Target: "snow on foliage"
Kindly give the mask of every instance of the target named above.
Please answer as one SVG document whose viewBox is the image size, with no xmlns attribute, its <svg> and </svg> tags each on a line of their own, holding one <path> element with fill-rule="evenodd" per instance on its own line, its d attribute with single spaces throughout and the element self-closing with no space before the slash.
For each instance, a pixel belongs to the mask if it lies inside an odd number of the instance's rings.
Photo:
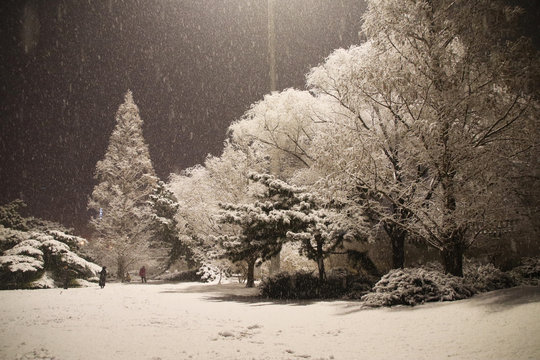
<svg viewBox="0 0 540 360">
<path fill-rule="evenodd" d="M 42 244 L 47 250 L 51 255 L 57 255 L 69 252 L 70 250 L 69 246 L 66 244 L 56 240 L 52 239 L 48 240 L 45 240 Z"/>
<path fill-rule="evenodd" d="M 58 230 L 47 230 L 46 233 L 52 236 L 56 239 L 70 245 L 71 247 L 75 247 L 79 248 L 88 244 L 88 241 L 85 239 L 74 235 L 66 234 L 65 232 Z"/>
<path fill-rule="evenodd" d="M 61 257 L 62 261 L 69 266 L 69 268 L 73 269 L 82 274 L 88 277 L 98 276 L 98 274 L 101 270 L 101 266 L 98 265 L 85 260 L 74 253 L 69 251 L 62 254 Z"/>
<path fill-rule="evenodd" d="M 524 284 L 537 285 L 540 283 L 540 258 L 525 258 L 521 260 L 521 264 L 513 269 L 510 273 L 520 282 Z"/>
<path fill-rule="evenodd" d="M 0 225 L 0 249 L 3 249 L 11 247 L 23 241 L 28 240 L 29 236 L 27 232 L 13 229 L 4 227 L 3 225 Z"/>
<path fill-rule="evenodd" d="M 42 243 L 36 240 L 26 240 L 16 245 L 12 248 L 4 252 L 5 255 L 25 255 L 32 256 L 37 258 L 41 258 L 43 256 L 43 252 L 40 248 Z"/>
<path fill-rule="evenodd" d="M 15 273 L 18 272 L 26 273 L 27 272 L 36 272 L 42 270 L 44 265 L 42 261 L 31 256 L 23 255 L 5 255 L 0 257 L 0 266 L 5 267 L 11 272 Z"/>
<path fill-rule="evenodd" d="M 221 268 L 213 264 L 209 263 L 206 263 L 201 266 L 197 272 L 197 275 L 199 275 L 201 279 L 201 281 L 206 282 L 212 282 L 221 279 L 223 275 L 223 272 Z"/>
<path fill-rule="evenodd" d="M 463 299 L 479 293 L 513 287 L 519 284 L 521 279 L 517 274 L 522 268 L 515 268 L 509 273 L 503 272 L 492 264 L 482 264 L 474 261 L 466 260 L 464 267 L 464 277 L 457 277 L 443 273 L 443 266 L 438 263 L 428 263 L 420 268 L 409 268 L 392 270 L 380 279 L 369 293 L 362 297 L 365 305 L 370 306 L 415 305 L 432 301 L 449 301 Z M 534 262 L 534 258 L 526 262 L 530 265 Z M 540 273 L 536 272 L 537 279 Z"/>
<path fill-rule="evenodd" d="M 2 227 L 0 231 L 0 239 L 2 254 L 0 258 L 0 272 L 2 276 L 2 283 L 0 287 L 49 288 L 54 286 L 53 276 L 59 276 L 62 272 L 58 270 L 66 266 L 72 275 L 88 277 L 95 277 L 102 267 L 85 260 L 76 253 L 80 246 L 87 243 L 86 240 L 57 229 L 49 229 L 25 231 L 16 230 Z"/>
<path fill-rule="evenodd" d="M 116 125 L 110 137 L 108 147 L 103 159 L 97 162 L 96 166 L 95 177 L 98 183 L 94 188 L 88 204 L 89 208 L 95 211 L 95 215 L 91 221 L 92 226 L 100 235 L 93 244 L 95 250 L 104 263 L 116 268 L 116 273 L 119 278 L 123 278 L 127 270 L 136 263 L 146 261 L 155 249 L 149 247 L 149 241 L 152 235 L 150 228 L 152 224 L 152 213 L 150 207 L 147 203 L 149 197 L 156 185 L 157 181 L 147 145 L 144 140 L 142 127 L 143 121 L 139 114 L 139 110 L 133 99 L 132 93 L 128 89 L 124 99 L 124 103 L 120 105 L 115 117 Z"/>
<path fill-rule="evenodd" d="M 34 281 L 30 282 L 28 287 L 32 289 L 47 289 L 54 288 L 56 287 L 52 275 L 52 273 L 48 271 L 45 271 L 40 278 Z"/>
<path fill-rule="evenodd" d="M 515 278 L 497 268 L 493 264 L 477 265 L 471 265 L 473 264 L 464 266 L 464 276 L 465 280 L 470 286 L 474 288 L 475 292 L 484 292 L 513 287 L 517 285 L 517 282 Z"/>
<path fill-rule="evenodd" d="M 361 298 L 365 305 L 373 307 L 399 305 L 416 305 L 436 301 L 450 301 L 468 298 L 474 294 L 474 290 L 467 285 L 462 278 L 444 274 L 440 272 L 421 268 L 406 268 L 404 269 L 394 269 L 384 276 L 376 283 L 371 292 L 365 295 Z"/>
</svg>

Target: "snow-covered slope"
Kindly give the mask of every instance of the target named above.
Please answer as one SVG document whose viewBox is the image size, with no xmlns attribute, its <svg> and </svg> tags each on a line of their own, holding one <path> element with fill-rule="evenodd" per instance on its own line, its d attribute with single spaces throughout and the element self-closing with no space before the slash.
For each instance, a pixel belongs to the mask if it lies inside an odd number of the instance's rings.
<svg viewBox="0 0 540 360">
<path fill-rule="evenodd" d="M 253 289 L 245 289 L 239 284 L 214 285 L 189 283 L 179 284 L 108 284 L 104 289 L 94 288 L 1 291 L 0 296 L 2 325 L 0 329 L 0 359 L 129 359 L 133 360 L 198 359 L 444 359 L 540 359 L 540 287 L 522 287 L 487 293 L 465 300 L 448 303 L 436 303 L 410 308 L 361 309 L 361 303 L 346 301 L 316 302 L 271 302 L 252 298 Z"/>
</svg>

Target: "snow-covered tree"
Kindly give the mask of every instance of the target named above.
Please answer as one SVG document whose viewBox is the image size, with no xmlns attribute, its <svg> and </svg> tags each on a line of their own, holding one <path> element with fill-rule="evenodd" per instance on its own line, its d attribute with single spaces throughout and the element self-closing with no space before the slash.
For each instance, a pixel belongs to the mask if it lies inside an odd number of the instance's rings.
<svg viewBox="0 0 540 360">
<path fill-rule="evenodd" d="M 152 209 L 152 215 L 153 223 L 152 230 L 154 231 L 153 246 L 158 247 L 165 245 L 168 249 L 168 257 L 166 267 L 167 269 L 182 256 L 189 264 L 193 264 L 193 255 L 190 248 L 182 241 L 179 235 L 178 223 L 176 216 L 179 206 L 175 195 L 168 189 L 163 181 L 159 181 L 154 191 L 150 196 L 149 203 Z"/>
<path fill-rule="evenodd" d="M 400 109 L 400 104 L 389 101 L 390 109 L 384 108 L 381 104 L 392 97 L 392 87 L 385 85 L 385 75 L 391 78 L 398 75 L 392 73 L 369 41 L 360 46 L 337 50 L 329 56 L 323 64 L 311 70 L 307 78 L 308 84 L 321 100 L 333 102 L 342 108 L 326 116 L 324 130 L 317 134 L 314 143 L 318 155 L 314 168 L 324 174 L 324 178 L 318 181 L 318 186 L 334 198 L 338 198 L 369 218 L 373 224 L 374 234 L 380 226 L 385 231 L 392 246 L 392 267 L 403 268 L 405 259 L 405 241 L 408 234 L 407 228 L 402 225 L 412 218 L 407 206 L 418 193 L 418 186 L 429 188 L 429 184 L 425 184 L 424 168 L 413 157 L 410 151 L 415 146 L 410 143 L 407 125 L 397 119 L 394 113 Z M 389 91 L 375 100 L 371 99 L 386 88 Z M 424 192 L 419 196 L 429 196 L 429 192 Z"/>
<path fill-rule="evenodd" d="M 499 30 L 517 12 L 498 1 L 407 1 L 370 1 L 363 28 L 369 41 L 361 46 L 335 52 L 325 63 L 310 74 L 309 84 L 321 94 L 342 105 L 342 116 L 335 127 L 330 126 L 318 143 L 333 169 L 332 174 L 342 173 L 346 189 L 356 189 L 356 196 L 368 206 L 367 213 L 373 212 L 385 229 L 392 227 L 399 233 L 422 238 L 441 251 L 446 272 L 462 276 L 462 259 L 464 251 L 475 237 L 477 226 L 489 222 L 488 213 L 504 203 L 501 159 L 498 153 L 501 145 L 512 143 L 518 153 L 520 142 L 512 136 L 517 128 L 530 122 L 535 100 L 530 93 L 518 85 L 520 81 L 527 84 L 531 66 L 525 71 L 513 65 L 512 59 L 521 60 L 523 54 L 520 41 L 502 41 L 499 31 L 491 31 L 490 20 L 496 14 L 500 22 L 493 30 Z M 332 144 L 338 144 L 337 151 L 331 149 Z"/>
<path fill-rule="evenodd" d="M 263 99 L 255 104 L 238 120 L 229 127 L 232 142 L 238 144 L 249 144 L 255 142 L 261 143 L 264 152 L 270 157 L 272 166 L 270 170 L 272 174 L 286 177 L 291 175 L 295 168 L 309 166 L 314 161 L 314 156 L 311 152 L 310 143 L 317 129 L 318 117 L 325 105 L 308 92 L 292 89 L 286 90 L 265 95 Z"/>
<path fill-rule="evenodd" d="M 88 244 L 87 240 L 71 234 L 62 225 L 34 218 L 28 219 L 20 217 L 27 226 L 24 230 L 19 230 L 16 222 L 13 229 L 0 224 L 0 288 L 52 288 L 64 282 L 66 275 L 74 282 L 96 277 L 102 266 L 86 260 L 82 250 Z"/>
<path fill-rule="evenodd" d="M 409 2 L 405 7 L 400 1 L 370 2 L 365 18 L 364 29 L 377 49 L 395 59 L 393 67 L 397 70 L 398 63 L 405 76 L 388 84 L 394 88 L 393 101 L 402 104 L 397 116 L 411 126 L 409 133 L 416 144 L 414 157 L 420 165 L 427 168 L 427 176 L 430 180 L 429 199 L 410 208 L 416 220 L 412 229 L 417 231 L 434 246 L 440 249 L 446 272 L 462 276 L 462 255 L 474 238 L 473 226 L 490 220 L 486 215 L 504 200 L 498 195 L 507 191 L 500 180 L 501 159 L 497 154 L 502 144 L 511 143 L 518 147 L 520 142 L 508 137 L 530 119 L 534 96 L 518 83 L 528 83 L 529 73 L 522 68 L 515 68 L 514 61 L 521 65 L 532 62 L 526 58 L 519 39 L 504 39 L 505 34 L 500 32 L 518 11 L 501 1 L 418 1 Z M 495 26 L 485 25 L 494 15 L 499 19 Z"/>
<path fill-rule="evenodd" d="M 298 231 L 287 231 L 287 237 L 301 243 L 300 253 L 317 264 L 319 276 L 319 281 L 324 281 L 326 277 L 324 260 L 329 256 L 338 253 L 337 249 L 343 249 L 343 243 L 353 241 L 367 241 L 368 237 L 364 234 L 358 232 L 359 228 L 358 224 L 351 218 L 338 212 L 337 209 L 325 208 L 318 207 L 314 200 L 316 197 L 306 193 L 303 197 L 303 203 L 292 209 L 303 213 L 307 216 L 297 217 L 300 222 L 297 227 Z"/>
<path fill-rule="evenodd" d="M 299 169 L 309 168 L 317 155 L 312 153 L 312 139 L 320 127 L 320 115 L 329 111 L 325 106 L 331 103 L 320 101 L 307 91 L 302 91 L 289 88 L 279 92 L 273 92 L 264 96 L 262 100 L 252 105 L 250 109 L 238 120 L 233 123 L 229 128 L 232 143 L 244 146 L 257 147 L 260 154 L 269 160 L 269 168 L 266 172 L 285 180 L 289 181 Z M 278 273 L 280 265 L 280 254 L 276 254 L 271 260 L 270 273 Z"/>
<path fill-rule="evenodd" d="M 310 206 L 305 200 L 306 196 L 303 189 L 286 183 L 269 174 L 249 173 L 249 179 L 263 186 L 260 193 L 258 193 L 256 201 L 232 204 L 228 203 L 219 203 L 221 210 L 217 218 L 220 223 L 236 225 L 237 231 L 233 234 L 223 235 L 218 238 L 225 248 L 227 257 L 234 261 L 245 260 L 248 264 L 246 287 L 252 287 L 254 283 L 254 268 L 257 260 L 265 261 L 280 252 L 282 245 L 288 241 L 287 232 L 291 230 L 298 230 L 306 221 L 306 214 L 299 210 L 303 205 Z"/>
<path fill-rule="evenodd" d="M 176 217 L 181 238 L 192 250 L 196 261 L 201 265 L 201 269 L 220 269 L 224 274 L 232 266 L 231 262 L 223 257 L 224 250 L 215 239 L 215 235 L 224 235 L 232 232 L 231 227 L 217 222 L 215 215 L 219 210 L 218 202 L 237 203 L 252 199 L 252 186 L 247 177 L 249 171 L 265 168 L 266 161 L 257 157 L 258 149 L 253 146 L 243 146 L 236 144 L 226 143 L 221 156 L 209 156 L 203 165 L 198 165 L 183 171 L 179 174 L 172 174 L 169 183 L 169 187 L 178 200 L 179 208 Z"/>
<path fill-rule="evenodd" d="M 142 130 L 143 121 L 140 117 L 138 108 L 133 99 L 132 92 L 128 91 L 125 96 L 124 102 L 119 108 L 116 114 L 116 125 L 110 138 L 108 147 L 103 159 L 98 162 L 96 166 L 95 177 L 98 182 L 94 189 L 89 202 L 89 208 L 93 209 L 96 214 L 90 222 L 97 232 L 95 244 L 105 263 L 116 266 L 118 278 L 123 279 L 125 272 L 135 263 L 148 258 L 151 233 L 150 228 L 152 220 L 151 208 L 148 203 L 149 197 L 157 181 L 150 157 L 147 145 L 144 140 Z"/>
</svg>

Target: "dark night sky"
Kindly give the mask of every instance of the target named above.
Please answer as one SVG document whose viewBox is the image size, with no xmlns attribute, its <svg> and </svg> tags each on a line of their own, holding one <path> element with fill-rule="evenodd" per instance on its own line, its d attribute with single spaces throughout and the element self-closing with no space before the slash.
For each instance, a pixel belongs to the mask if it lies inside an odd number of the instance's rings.
<svg viewBox="0 0 540 360">
<path fill-rule="evenodd" d="M 203 162 L 206 154 L 220 155 L 228 125 L 269 91 L 267 51 L 267 0 L 78 0 L 3 0 L 0 5 L 0 77 L 0 205 L 20 197 L 29 205 L 25 214 L 53 220 L 75 228 L 78 233 L 86 235 L 89 215 L 85 205 L 95 183 L 93 176 L 95 163 L 102 158 L 115 123 L 114 116 L 128 88 L 132 90 L 144 123 L 144 133 L 157 174 L 165 181 L 170 173 Z M 276 0 L 276 20 L 278 89 L 303 86 L 305 73 L 323 60 L 333 49 L 357 43 L 365 2 L 357 0 Z"/>
</svg>

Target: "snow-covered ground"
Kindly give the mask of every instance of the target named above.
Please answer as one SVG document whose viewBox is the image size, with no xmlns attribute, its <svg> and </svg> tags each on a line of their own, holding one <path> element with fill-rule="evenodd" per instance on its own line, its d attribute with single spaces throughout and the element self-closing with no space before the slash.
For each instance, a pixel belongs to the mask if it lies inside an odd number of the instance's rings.
<svg viewBox="0 0 540 360">
<path fill-rule="evenodd" d="M 487 293 L 470 299 L 451 303 L 434 303 L 412 308 L 360 309 L 360 302 L 346 301 L 308 302 L 270 302 L 249 297 L 254 289 L 244 289 L 240 284 L 208 285 L 192 283 L 174 284 L 109 284 L 102 290 L 98 288 L 0 291 L 0 359 L 55 359 L 59 360 L 82 359 L 142 359 L 146 360 L 171 359 L 444 359 L 540 359 L 540 287 L 523 287 Z"/>
</svg>

